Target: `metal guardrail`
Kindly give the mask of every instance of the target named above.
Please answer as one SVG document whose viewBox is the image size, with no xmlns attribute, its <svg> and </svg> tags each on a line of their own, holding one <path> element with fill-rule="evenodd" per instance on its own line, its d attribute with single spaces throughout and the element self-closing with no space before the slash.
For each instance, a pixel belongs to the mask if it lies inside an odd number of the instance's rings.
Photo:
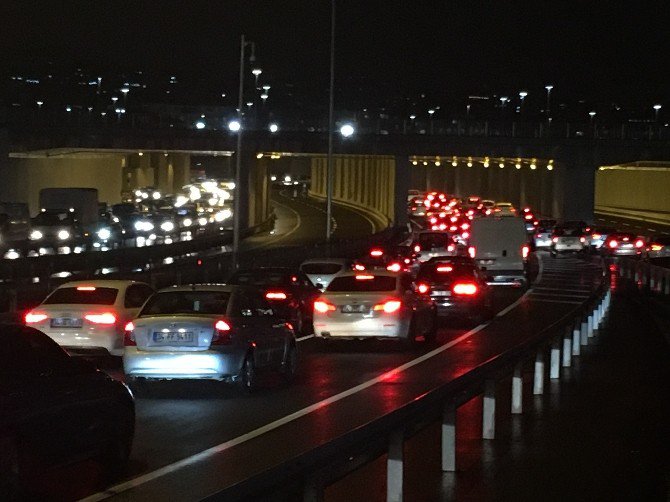
<svg viewBox="0 0 670 502">
<path fill-rule="evenodd" d="M 482 439 L 495 439 L 496 382 L 512 375 L 511 409 L 513 414 L 522 414 L 522 375 L 524 365 L 531 360 L 534 369 L 533 395 L 543 395 L 547 371 L 550 380 L 560 379 L 560 369 L 570 367 L 574 357 L 580 356 L 582 348 L 588 345 L 604 321 L 611 303 L 611 293 L 607 270 L 603 267 L 603 279 L 594 293 L 579 307 L 532 338 L 492 358 L 464 374 L 429 392 L 412 402 L 314 449 L 257 474 L 233 486 L 227 487 L 206 499 L 231 501 L 261 498 L 272 495 L 279 501 L 278 494 L 287 493 L 293 500 L 299 492 L 305 502 L 321 501 L 328 485 L 386 453 L 387 457 L 387 501 L 399 502 L 403 500 L 403 474 L 404 468 L 403 447 L 405 440 L 436 421 L 441 422 L 441 469 L 445 472 L 456 471 L 456 410 L 474 397 L 483 394 Z"/>
<path fill-rule="evenodd" d="M 647 261 L 627 258 L 623 258 L 616 264 L 609 265 L 618 268 L 619 276 L 626 279 L 632 280 L 640 287 L 657 294 L 670 295 L 670 269 L 662 266 L 655 265 Z"/>
</svg>

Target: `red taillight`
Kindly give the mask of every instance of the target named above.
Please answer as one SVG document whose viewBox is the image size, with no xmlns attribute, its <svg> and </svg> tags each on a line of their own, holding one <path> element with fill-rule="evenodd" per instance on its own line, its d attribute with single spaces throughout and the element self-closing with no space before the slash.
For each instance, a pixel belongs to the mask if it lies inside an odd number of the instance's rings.
<svg viewBox="0 0 670 502">
<path fill-rule="evenodd" d="M 527 220 L 531 220 L 533 219 L 533 215 L 531 214 L 527 214 L 523 217 Z"/>
<path fill-rule="evenodd" d="M 231 325 L 226 321 L 221 319 L 216 322 L 214 326 L 214 331 L 211 343 L 213 345 L 226 345 L 232 343 L 232 339 L 231 335 L 232 329 Z"/>
<path fill-rule="evenodd" d="M 557 243 L 559 239 L 557 238 L 559 237 L 553 237 L 552 240 L 553 243 Z"/>
<path fill-rule="evenodd" d="M 401 270 L 401 266 L 400 263 L 395 262 L 390 264 L 386 267 L 387 269 L 388 270 L 394 272 L 398 272 Z"/>
<path fill-rule="evenodd" d="M 476 254 L 476 248 L 475 246 L 472 246 L 468 247 L 468 253 L 470 257 L 474 259 Z"/>
<path fill-rule="evenodd" d="M 651 250 L 654 251 L 658 251 L 662 250 L 663 246 L 664 245 L 656 244 L 651 244 Z"/>
<path fill-rule="evenodd" d="M 393 313 L 397 311 L 401 308 L 402 303 L 398 300 L 389 300 L 385 302 L 375 305 L 373 308 L 374 311 L 382 311 L 386 313 Z"/>
<path fill-rule="evenodd" d="M 618 242 L 615 240 L 611 240 L 608 242 L 608 246 L 613 249 L 618 247 Z"/>
<path fill-rule="evenodd" d="M 593 236 L 591 236 L 593 240 L 599 240 L 601 238 L 601 234 L 595 233 L 593 234 L 591 235 Z"/>
<path fill-rule="evenodd" d="M 585 243 L 586 242 L 586 238 L 584 237 L 580 237 L 580 241 L 581 243 Z"/>
<path fill-rule="evenodd" d="M 117 320 L 116 316 L 112 313 L 106 312 L 107 313 L 95 314 L 88 314 L 83 317 L 90 322 L 96 324 L 110 325 L 115 324 Z"/>
<path fill-rule="evenodd" d="M 336 307 L 333 305 L 325 301 L 319 300 L 318 300 L 314 302 L 314 310 L 317 312 L 322 313 L 326 313 L 330 311 L 335 311 Z"/>
<path fill-rule="evenodd" d="M 37 323 L 41 322 L 47 319 L 47 315 L 43 313 L 34 312 L 30 312 L 25 315 L 24 320 L 26 324 L 30 324 Z"/>
<path fill-rule="evenodd" d="M 473 296 L 478 292 L 478 288 L 476 284 L 472 282 L 458 282 L 453 285 L 452 290 L 454 294 L 458 295 Z"/>
<path fill-rule="evenodd" d="M 265 293 L 265 298 L 269 300 L 285 300 L 288 298 L 287 297 L 286 293 L 279 291 L 269 291 Z"/>
<path fill-rule="evenodd" d="M 468 223 L 464 223 L 461 225 L 461 229 L 463 230 L 467 230 L 470 226 L 470 224 Z"/>
<path fill-rule="evenodd" d="M 124 328 L 124 346 L 136 346 L 135 336 L 133 332 L 135 328 L 134 323 L 131 321 L 126 324 Z"/>
<path fill-rule="evenodd" d="M 96 291 L 96 287 L 92 286 L 79 286 L 75 289 L 77 289 L 77 291 Z"/>
<path fill-rule="evenodd" d="M 635 243 L 635 247 L 638 248 L 642 248 L 644 245 L 644 241 L 640 239 L 638 239 Z"/>
<path fill-rule="evenodd" d="M 530 249 L 528 245 L 524 245 L 521 249 L 522 256 L 524 259 L 528 258 Z"/>
<path fill-rule="evenodd" d="M 424 294 L 428 293 L 429 289 L 430 289 L 428 285 L 428 284 L 423 283 L 419 283 L 417 286 L 417 289 L 419 293 Z"/>
<path fill-rule="evenodd" d="M 360 271 L 364 271 L 366 269 L 364 265 L 360 264 L 355 264 L 354 267 L 355 270 Z"/>
<path fill-rule="evenodd" d="M 470 235 L 469 232 L 465 231 L 463 233 L 462 231 L 462 235 L 461 233 L 463 239 L 468 239 Z"/>
<path fill-rule="evenodd" d="M 379 249 L 374 249 L 370 251 L 370 255 L 373 257 L 380 257 L 383 255 L 383 251 Z"/>
<path fill-rule="evenodd" d="M 451 266 L 437 266 L 436 269 L 437 272 L 443 273 L 447 273 L 453 271 L 453 267 Z"/>
</svg>

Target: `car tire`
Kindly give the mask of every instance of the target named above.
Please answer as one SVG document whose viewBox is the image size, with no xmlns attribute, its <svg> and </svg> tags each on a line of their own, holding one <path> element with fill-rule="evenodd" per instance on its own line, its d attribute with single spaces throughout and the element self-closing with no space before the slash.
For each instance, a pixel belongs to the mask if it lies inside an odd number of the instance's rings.
<svg viewBox="0 0 670 502">
<path fill-rule="evenodd" d="M 258 377 L 256 368 L 253 357 L 253 352 L 250 351 L 245 358 L 242 367 L 239 377 L 239 382 L 240 386 L 245 392 L 250 394 L 254 392 L 258 389 Z"/>
<path fill-rule="evenodd" d="M 281 374 L 283 379 L 286 384 L 290 384 L 295 379 L 295 375 L 297 370 L 297 349 L 294 343 L 289 346 L 289 347 L 284 360 L 282 363 Z"/>
</svg>

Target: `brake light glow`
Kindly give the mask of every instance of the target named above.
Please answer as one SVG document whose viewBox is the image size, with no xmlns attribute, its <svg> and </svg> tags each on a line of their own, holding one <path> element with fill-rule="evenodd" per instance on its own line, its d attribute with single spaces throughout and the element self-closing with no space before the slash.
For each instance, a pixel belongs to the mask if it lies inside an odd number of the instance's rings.
<svg viewBox="0 0 670 502">
<path fill-rule="evenodd" d="M 584 237 L 580 237 L 580 241 L 581 243 L 585 243 L 586 242 L 586 238 Z"/>
<path fill-rule="evenodd" d="M 531 220 L 533 219 L 533 215 L 531 214 L 527 214 L 523 217 L 527 220 Z"/>
<path fill-rule="evenodd" d="M 466 222 L 461 225 L 461 229 L 464 230 L 465 230 L 469 229 L 470 225 L 470 224 Z"/>
<path fill-rule="evenodd" d="M 133 332 L 135 328 L 134 323 L 131 321 L 125 325 L 124 330 L 124 346 L 136 346 L 135 336 Z"/>
<path fill-rule="evenodd" d="M 615 240 L 611 240 L 608 242 L 608 246 L 613 249 L 618 247 L 618 242 Z"/>
<path fill-rule="evenodd" d="M 30 312 L 25 315 L 24 320 L 26 324 L 38 323 L 43 321 L 47 319 L 47 314 L 34 312 Z"/>
<path fill-rule="evenodd" d="M 99 324 L 110 325 L 115 324 L 117 320 L 115 314 L 107 312 L 106 313 L 96 314 L 88 314 L 84 316 L 86 320 L 95 324 Z"/>
<path fill-rule="evenodd" d="M 663 246 L 659 244 L 652 244 L 651 246 L 651 250 L 654 251 L 658 251 L 662 250 Z"/>
<path fill-rule="evenodd" d="M 468 247 L 468 253 L 470 257 L 474 259 L 476 254 L 476 248 L 475 246 L 472 246 Z"/>
<path fill-rule="evenodd" d="M 336 310 L 335 306 L 325 301 L 319 300 L 318 300 L 314 302 L 314 310 L 317 312 L 322 313 L 326 313 L 330 311 L 334 311 Z"/>
<path fill-rule="evenodd" d="M 77 291 L 95 291 L 96 289 L 96 287 L 92 286 L 79 286 L 75 289 L 77 289 Z"/>
<path fill-rule="evenodd" d="M 463 239 L 468 239 L 470 235 L 469 232 L 465 231 L 463 233 L 462 231 L 462 235 L 461 233 Z"/>
<path fill-rule="evenodd" d="M 530 249 L 528 245 L 524 245 L 521 249 L 522 257 L 523 258 L 525 259 L 528 258 Z"/>
<path fill-rule="evenodd" d="M 449 252 L 453 252 L 455 249 L 454 245 L 453 244 L 449 244 L 447 247 L 447 251 Z M 468 237 L 464 236 L 462 237 L 466 238 Z"/>
<path fill-rule="evenodd" d="M 374 279 L 374 276 L 372 275 L 365 275 L 359 274 L 355 276 L 356 280 L 370 280 Z"/>
<path fill-rule="evenodd" d="M 638 248 L 642 248 L 644 245 L 644 241 L 641 239 L 639 239 L 635 241 L 635 247 Z"/>
<path fill-rule="evenodd" d="M 374 311 L 382 311 L 386 313 L 393 313 L 397 311 L 401 308 L 401 301 L 397 300 L 389 300 L 383 303 L 375 305 L 373 308 Z"/>
<path fill-rule="evenodd" d="M 419 283 L 417 286 L 417 289 L 419 293 L 424 294 L 428 293 L 429 289 L 430 289 L 428 285 L 428 284 L 423 283 Z"/>
<path fill-rule="evenodd" d="M 211 344 L 216 345 L 226 345 L 232 343 L 232 339 L 231 334 L 232 328 L 230 324 L 226 321 L 221 319 L 216 322 L 214 326 L 214 332 L 212 337 Z"/>
<path fill-rule="evenodd" d="M 473 296 L 478 292 L 478 288 L 476 284 L 472 282 L 458 282 L 453 285 L 452 290 L 456 295 Z"/>
<path fill-rule="evenodd" d="M 355 264 L 354 267 L 355 270 L 360 271 L 364 271 L 366 269 L 364 265 L 360 264 Z"/>
<path fill-rule="evenodd" d="M 438 266 L 436 269 L 437 272 L 444 273 L 452 272 L 453 271 L 453 267 L 451 266 Z"/>
<path fill-rule="evenodd" d="M 288 298 L 287 297 L 286 293 L 279 291 L 269 291 L 265 294 L 265 298 L 269 300 L 285 300 Z"/>
<path fill-rule="evenodd" d="M 553 243 L 557 243 L 559 239 L 557 238 L 559 237 L 553 237 L 552 240 Z"/>
<path fill-rule="evenodd" d="M 387 269 L 388 270 L 394 272 L 398 272 L 401 270 L 401 266 L 400 263 L 395 262 L 390 264 L 386 267 Z"/>
<path fill-rule="evenodd" d="M 421 248 L 420 245 L 415 245 L 414 248 L 414 252 L 418 253 L 421 252 Z"/>
</svg>

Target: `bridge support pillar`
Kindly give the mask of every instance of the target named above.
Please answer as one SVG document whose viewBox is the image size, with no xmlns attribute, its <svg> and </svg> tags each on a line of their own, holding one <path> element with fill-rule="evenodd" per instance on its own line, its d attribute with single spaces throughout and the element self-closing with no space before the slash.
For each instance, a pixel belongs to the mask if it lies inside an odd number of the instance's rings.
<svg viewBox="0 0 670 502">
<path fill-rule="evenodd" d="M 387 502 L 402 502 L 403 498 L 404 454 L 404 430 L 395 430 L 390 436 L 389 441 L 387 465 Z"/>
<path fill-rule="evenodd" d="M 483 423 L 482 434 L 483 439 L 495 439 L 495 380 L 486 380 L 485 384 L 483 400 L 483 415 L 482 419 Z"/>
<path fill-rule="evenodd" d="M 538 349 L 535 360 L 534 371 L 534 376 L 533 395 L 542 395 L 544 391 L 544 375 L 545 367 L 543 349 Z"/>
<path fill-rule="evenodd" d="M 443 408 L 441 439 L 441 466 L 443 472 L 455 472 L 456 468 L 456 407 L 450 403 Z"/>
<path fill-rule="evenodd" d="M 512 378 L 512 391 L 511 414 L 521 414 L 523 410 L 522 398 L 523 396 L 523 377 L 522 375 L 523 367 L 522 363 L 518 363 L 515 365 L 514 372 Z"/>
</svg>

